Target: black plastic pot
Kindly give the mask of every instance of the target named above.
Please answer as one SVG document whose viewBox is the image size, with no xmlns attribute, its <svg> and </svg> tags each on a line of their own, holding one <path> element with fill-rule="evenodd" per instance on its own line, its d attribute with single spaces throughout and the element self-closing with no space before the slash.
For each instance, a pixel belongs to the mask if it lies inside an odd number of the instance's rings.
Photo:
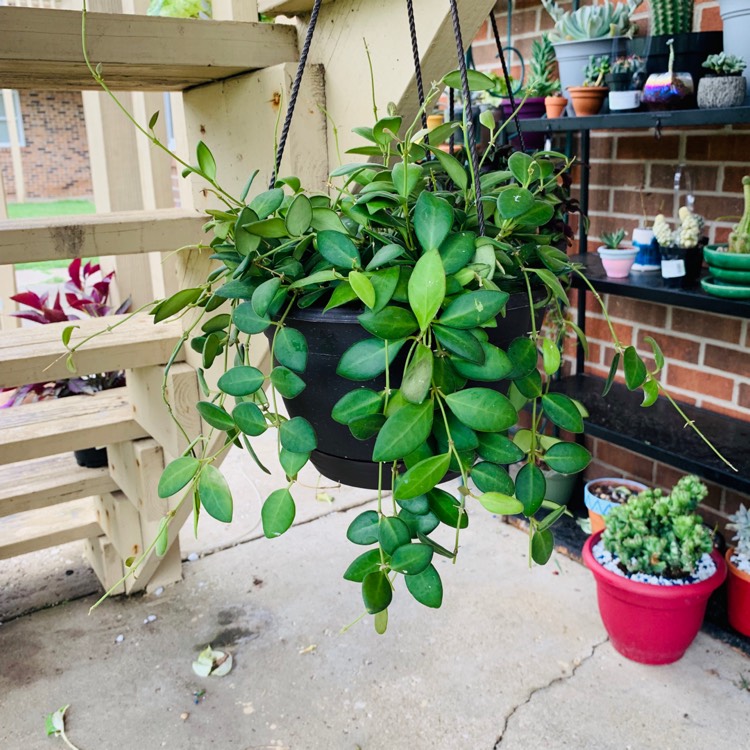
<svg viewBox="0 0 750 750">
<path fill-rule="evenodd" d="M 290 416 L 302 416 L 312 424 L 318 437 L 318 449 L 311 454 L 311 461 L 317 470 L 329 479 L 351 486 L 373 489 L 378 487 L 378 465 L 371 460 L 375 439 L 361 441 L 354 438 L 347 426 L 335 422 L 330 415 L 334 405 L 347 393 L 359 386 L 377 391 L 385 389 L 385 376 L 362 382 L 355 382 L 336 375 L 336 368 L 343 353 L 353 345 L 370 335 L 358 324 L 357 316 L 363 311 L 344 308 L 335 308 L 326 312 L 319 308 L 296 309 L 285 319 L 289 325 L 305 335 L 308 345 L 308 364 L 303 378 L 308 386 L 296 398 L 284 400 Z M 527 333 L 532 325 L 526 293 L 512 295 L 506 306 L 506 317 L 498 320 L 498 328 L 488 330 L 490 342 L 505 349 L 512 340 Z M 402 372 L 406 354 L 404 350 L 391 365 L 391 374 Z M 385 471 L 383 488 L 390 488 L 390 472 Z M 391 377 L 390 387 L 398 388 L 401 380 Z M 485 387 L 498 387 L 497 384 L 481 383 Z"/>
<path fill-rule="evenodd" d="M 91 448 L 75 450 L 74 456 L 78 465 L 87 468 L 101 468 L 107 466 L 108 462 L 107 447 Z"/>
<path fill-rule="evenodd" d="M 702 246 L 687 249 L 674 246 L 664 248 L 660 246 L 662 276 L 665 287 L 672 288 L 692 287 L 698 284 L 701 272 L 703 255 Z"/>
</svg>

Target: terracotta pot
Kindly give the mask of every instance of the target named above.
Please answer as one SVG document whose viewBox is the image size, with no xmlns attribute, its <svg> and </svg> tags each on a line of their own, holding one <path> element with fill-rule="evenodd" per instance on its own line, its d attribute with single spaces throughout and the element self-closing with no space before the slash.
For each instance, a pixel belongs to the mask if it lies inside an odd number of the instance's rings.
<svg viewBox="0 0 750 750">
<path fill-rule="evenodd" d="M 731 557 L 734 553 L 734 548 L 728 548 L 725 557 L 729 573 L 727 584 L 728 608 L 728 617 L 731 627 L 746 636 L 750 636 L 750 575 L 736 567 L 731 561 Z"/>
<path fill-rule="evenodd" d="M 569 93 L 576 116 L 590 116 L 598 114 L 602 106 L 604 99 L 607 95 L 608 89 L 602 86 L 576 86 L 567 88 Z"/>
<path fill-rule="evenodd" d="M 709 579 L 688 585 L 662 586 L 633 581 L 606 569 L 594 558 L 592 549 L 599 541 L 601 532 L 588 539 L 583 550 L 583 560 L 596 579 L 598 604 L 603 623 L 616 650 L 624 656 L 634 661 L 646 664 L 669 664 L 681 658 L 696 636 L 702 623 L 709 597 L 724 580 L 728 571 L 724 559 L 715 551 L 710 554 L 716 566 L 716 573 Z"/>
<path fill-rule="evenodd" d="M 612 508 L 616 507 L 619 503 L 600 498 L 593 494 L 592 490 L 595 485 L 607 485 L 615 487 L 625 486 L 636 494 L 648 488 L 645 485 L 637 481 L 620 478 L 598 478 L 587 482 L 584 487 L 584 501 L 589 513 L 592 529 L 592 533 L 601 532 L 605 527 L 605 518 Z"/>
<path fill-rule="evenodd" d="M 545 97 L 544 101 L 547 118 L 556 118 L 562 116 L 568 101 L 565 97 L 559 96 L 551 96 Z"/>
</svg>

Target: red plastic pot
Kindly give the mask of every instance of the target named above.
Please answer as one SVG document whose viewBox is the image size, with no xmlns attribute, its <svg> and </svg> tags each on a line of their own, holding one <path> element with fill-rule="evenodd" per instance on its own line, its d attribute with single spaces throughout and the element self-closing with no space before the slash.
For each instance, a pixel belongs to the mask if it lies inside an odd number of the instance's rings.
<svg viewBox="0 0 750 750">
<path fill-rule="evenodd" d="M 629 659 L 646 664 L 669 664 L 681 658 L 696 636 L 701 626 L 709 597 L 724 582 L 727 572 L 725 560 L 715 551 L 710 554 L 716 566 L 716 572 L 710 579 L 682 586 L 660 586 L 634 581 L 607 570 L 593 557 L 592 548 L 601 538 L 601 531 L 588 539 L 583 550 L 584 562 L 594 575 L 597 585 L 598 604 L 603 623 L 616 650 Z"/>
<path fill-rule="evenodd" d="M 729 573 L 728 577 L 727 588 L 728 619 L 731 627 L 746 636 L 750 636 L 750 576 L 732 564 L 731 559 L 735 549 L 731 548 L 726 551 L 726 561 Z"/>
</svg>

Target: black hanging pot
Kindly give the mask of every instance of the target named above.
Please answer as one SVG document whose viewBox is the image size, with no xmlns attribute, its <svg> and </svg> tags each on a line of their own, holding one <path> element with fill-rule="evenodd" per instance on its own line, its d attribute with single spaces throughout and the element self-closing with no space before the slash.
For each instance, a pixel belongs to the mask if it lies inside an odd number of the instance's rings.
<svg viewBox="0 0 750 750">
<path fill-rule="evenodd" d="M 87 468 L 101 468 L 108 465 L 107 447 L 90 448 L 75 450 L 74 456 L 78 465 Z"/>
<path fill-rule="evenodd" d="M 354 344 L 370 336 L 360 325 L 357 318 L 363 311 L 340 307 L 324 312 L 322 308 L 311 307 L 306 309 L 294 309 L 286 318 L 286 323 L 304 334 L 308 344 L 308 362 L 303 378 L 307 387 L 294 399 L 284 399 L 290 417 L 302 416 L 311 423 L 318 437 L 318 449 L 311 453 L 311 462 L 321 474 L 334 481 L 351 486 L 372 489 L 378 488 L 378 464 L 372 461 L 375 438 L 363 441 L 355 439 L 347 426 L 334 421 L 331 416 L 334 405 L 347 393 L 358 387 L 381 391 L 386 385 L 384 374 L 369 381 L 352 381 L 337 375 L 336 370 L 343 353 Z M 505 350 L 513 339 L 527 334 L 531 327 L 531 316 L 526 292 L 511 295 L 506 307 L 506 317 L 498 320 L 498 328 L 487 329 L 490 342 Z M 406 357 L 405 349 L 395 359 L 390 369 L 391 375 L 390 388 L 398 388 Z M 389 489 L 391 482 L 390 471 L 383 471 L 383 489 Z M 481 383 L 485 387 L 497 387 L 497 384 Z"/>
</svg>

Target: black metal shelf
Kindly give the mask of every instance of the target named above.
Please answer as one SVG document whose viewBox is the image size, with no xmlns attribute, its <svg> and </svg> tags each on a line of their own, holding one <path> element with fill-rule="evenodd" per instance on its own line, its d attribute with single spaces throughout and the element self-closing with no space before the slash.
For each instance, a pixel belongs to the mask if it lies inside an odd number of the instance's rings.
<svg viewBox="0 0 750 750">
<path fill-rule="evenodd" d="M 750 318 L 750 300 L 740 300 L 726 299 L 709 295 L 698 286 L 684 289 L 666 287 L 660 273 L 640 273 L 632 272 L 627 278 L 619 279 L 608 277 L 604 271 L 600 258 L 595 252 L 571 256 L 571 260 L 582 265 L 586 276 L 598 292 L 644 300 L 692 309 L 745 318 Z M 587 288 L 583 281 L 574 274 L 573 279 L 573 286 L 582 290 Z"/>
<path fill-rule="evenodd" d="M 590 416 L 584 421 L 586 433 L 688 472 L 697 474 L 707 480 L 744 493 L 750 493 L 750 423 L 689 405 L 681 405 L 687 415 L 738 471 L 733 471 L 720 460 L 692 429 L 685 427 L 684 422 L 667 400 L 662 397 L 650 408 L 641 408 L 642 393 L 629 391 L 623 384 L 615 383 L 606 398 L 602 397 L 604 379 L 590 375 L 575 375 L 561 380 L 554 384 L 554 389 L 578 400 L 586 406 Z"/>
<path fill-rule="evenodd" d="M 714 109 L 700 109 L 634 112 L 628 113 L 611 113 L 585 117 L 575 117 L 543 118 L 536 120 L 523 120 L 521 126 L 522 132 L 566 132 L 611 129 L 638 129 L 678 127 L 692 127 L 746 123 L 750 121 L 750 105 L 730 108 Z"/>
</svg>

